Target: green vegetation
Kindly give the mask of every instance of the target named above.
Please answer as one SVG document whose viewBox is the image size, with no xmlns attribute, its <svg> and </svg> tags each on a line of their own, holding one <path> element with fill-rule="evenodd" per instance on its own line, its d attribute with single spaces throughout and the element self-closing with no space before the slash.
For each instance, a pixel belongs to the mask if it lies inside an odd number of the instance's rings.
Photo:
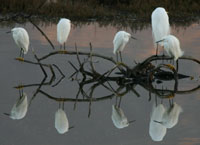
<svg viewBox="0 0 200 145">
<path fill-rule="evenodd" d="M 0 13 L 4 15 L 10 13 L 20 13 L 36 15 L 44 16 L 49 17 L 65 17 L 69 18 L 73 20 L 80 20 L 95 19 L 102 20 L 125 19 L 135 19 L 139 21 L 149 21 L 152 11 L 157 7 L 164 7 L 169 13 L 170 18 L 177 20 L 177 19 L 182 20 L 183 18 L 188 19 L 192 19 L 198 17 L 200 13 L 200 0 L 57 0 L 55 3 L 55 0 L 1 0 L 0 9 Z"/>
</svg>

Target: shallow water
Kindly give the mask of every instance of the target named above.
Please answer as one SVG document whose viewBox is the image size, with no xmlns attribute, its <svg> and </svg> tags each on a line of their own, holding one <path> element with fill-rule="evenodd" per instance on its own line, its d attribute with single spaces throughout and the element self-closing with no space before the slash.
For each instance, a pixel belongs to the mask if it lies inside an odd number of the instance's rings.
<svg viewBox="0 0 200 145">
<path fill-rule="evenodd" d="M 70 125 L 75 127 L 63 135 L 58 134 L 54 126 L 55 113 L 58 108 L 59 103 L 40 94 L 35 97 L 28 109 L 26 116 L 21 120 L 13 120 L 2 114 L 6 112 L 9 113 L 13 105 L 19 96 L 18 91 L 12 87 L 22 84 L 29 84 L 40 83 L 43 78 L 42 72 L 38 66 L 19 62 L 13 59 L 19 55 L 19 51 L 14 42 L 11 35 L 4 33 L 11 29 L 3 26 L 0 30 L 0 64 L 1 68 L 0 83 L 1 92 L 0 103 L 0 145 L 18 145 L 22 144 L 31 145 L 53 145 L 57 144 L 61 145 L 68 144 L 75 145 L 79 144 L 86 145 L 98 145 L 102 144 L 107 145 L 130 145 L 132 144 L 153 145 L 158 143 L 152 140 L 149 134 L 149 128 L 150 116 L 155 99 L 153 93 L 151 101 L 148 101 L 149 97 L 149 92 L 140 86 L 136 86 L 135 89 L 140 95 L 138 98 L 134 93 L 129 92 L 122 97 L 121 107 L 125 114 L 128 120 L 137 120 L 124 129 L 117 129 L 113 124 L 111 119 L 112 109 L 112 105 L 115 104 L 115 98 L 105 100 L 91 103 L 91 115 L 88 119 L 89 102 L 78 102 L 75 112 L 73 109 L 75 102 L 65 102 L 65 109 Z M 177 104 L 181 106 L 183 110 L 179 117 L 178 123 L 173 128 L 169 129 L 163 139 L 159 144 L 166 145 L 170 144 L 183 145 L 200 144 L 200 129 L 199 125 L 200 119 L 199 115 L 200 107 L 200 90 L 194 92 L 183 94 L 176 94 L 174 100 Z M 74 50 L 75 41 L 80 51 L 89 51 L 89 44 L 91 41 L 94 52 L 114 57 L 113 52 L 112 40 L 115 34 L 119 29 L 111 26 L 101 27 L 96 23 L 88 25 L 84 25 L 80 27 L 75 27 L 71 30 L 69 38 L 67 42 L 67 49 Z M 71 82 L 68 78 L 74 71 L 68 63 L 69 60 L 77 66 L 78 64 L 75 56 L 58 55 L 43 61 L 46 63 L 56 63 L 67 77 L 56 87 L 44 86 L 41 89 L 55 97 L 75 98 L 79 88 L 76 82 Z M 123 52 L 123 58 L 125 63 L 134 66 L 134 61 L 139 62 L 155 53 L 151 31 L 151 27 L 140 31 L 133 32 L 128 28 L 125 29 L 138 39 L 136 40 L 131 40 Z M 172 33 L 178 37 L 185 55 L 192 56 L 195 58 L 200 59 L 199 47 L 200 43 L 200 25 L 195 23 L 187 27 L 172 27 Z M 200 66 L 190 61 L 180 60 L 180 73 L 193 76 L 193 80 L 188 78 L 179 81 L 179 90 L 185 90 L 194 88 L 200 84 Z M 22 27 L 26 28 L 30 36 L 31 46 L 39 57 L 53 50 L 45 39 L 32 24 L 28 23 Z M 40 26 L 50 39 L 57 49 L 60 49 L 56 39 L 56 25 L 53 24 L 49 26 Z M 99 97 L 111 94 L 112 93 L 100 86 L 94 93 L 94 97 Z M 97 66 L 99 71 L 103 72 L 113 65 L 101 60 Z M 28 96 L 29 101 L 38 87 L 29 87 L 24 89 Z M 35 61 L 32 52 L 30 50 L 24 59 Z M 169 101 L 164 98 L 163 103 L 167 108 L 169 105 Z M 165 86 L 169 87 L 173 87 L 173 82 L 167 82 Z M 50 71 L 48 70 L 48 81 L 50 78 Z M 158 103 L 162 102 L 158 97 Z M 117 84 L 113 84 L 114 89 Z M 85 90 L 88 91 L 88 85 Z M 21 26 L 17 23 L 16 26 Z M 162 86 L 157 85 L 158 88 Z M 58 75 L 57 81 L 60 76 Z"/>
</svg>

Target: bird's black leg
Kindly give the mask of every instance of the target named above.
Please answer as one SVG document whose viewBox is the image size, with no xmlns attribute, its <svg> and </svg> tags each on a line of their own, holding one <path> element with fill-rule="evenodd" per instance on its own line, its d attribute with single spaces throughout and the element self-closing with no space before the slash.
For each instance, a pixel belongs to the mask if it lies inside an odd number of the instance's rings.
<svg viewBox="0 0 200 145">
<path fill-rule="evenodd" d="M 117 103 L 118 101 L 118 96 L 116 96 L 115 105 L 116 106 L 119 104 Z"/>
<path fill-rule="evenodd" d="M 64 101 L 61 103 L 63 103 L 62 106 L 63 111 L 64 109 Z"/>
<path fill-rule="evenodd" d="M 118 52 L 116 52 L 116 59 L 118 63 Z"/>
<path fill-rule="evenodd" d="M 21 98 L 21 90 L 19 88 L 19 95 Z"/>
<path fill-rule="evenodd" d="M 176 61 L 176 71 L 178 72 L 179 67 L 178 58 Z"/>
<path fill-rule="evenodd" d="M 23 89 L 20 88 L 19 90 L 19 94 L 20 98 L 20 100 L 23 95 Z"/>
<path fill-rule="evenodd" d="M 163 58 L 165 56 L 164 49 L 163 47 L 163 56 L 162 54 Z"/>
<path fill-rule="evenodd" d="M 120 57 L 121 62 L 124 62 L 122 60 L 122 56 L 121 51 L 119 51 Z"/>
<path fill-rule="evenodd" d="M 23 87 L 21 90 L 21 95 L 23 95 Z"/>
<path fill-rule="evenodd" d="M 61 108 L 61 104 L 59 100 L 59 110 Z"/>
<path fill-rule="evenodd" d="M 169 100 L 170 108 L 172 105 L 172 103 L 170 99 Z"/>
<path fill-rule="evenodd" d="M 120 98 L 118 106 L 120 108 L 122 97 L 120 95 Z"/>
<path fill-rule="evenodd" d="M 155 100 L 156 108 L 158 104 L 157 101 L 157 94 L 155 94 Z M 155 85 L 155 90 L 157 88 Z"/>
<path fill-rule="evenodd" d="M 20 56 L 18 57 L 22 57 L 22 47 L 20 50 Z"/>
<path fill-rule="evenodd" d="M 164 58 L 165 56 L 164 49 L 163 47 L 163 52 L 162 59 L 162 63 L 164 63 Z"/>
<path fill-rule="evenodd" d="M 24 50 L 22 48 L 22 58 L 24 58 Z"/>
<path fill-rule="evenodd" d="M 157 97 L 157 95 L 155 95 L 155 99 L 156 107 L 158 106 Z"/>
<path fill-rule="evenodd" d="M 157 42 L 156 54 L 157 57 L 158 54 L 158 44 Z"/>
</svg>

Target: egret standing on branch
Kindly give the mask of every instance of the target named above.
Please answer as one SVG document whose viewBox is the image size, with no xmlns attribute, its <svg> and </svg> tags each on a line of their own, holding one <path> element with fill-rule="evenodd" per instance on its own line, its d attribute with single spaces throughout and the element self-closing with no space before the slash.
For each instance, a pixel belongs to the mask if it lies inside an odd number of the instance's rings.
<svg viewBox="0 0 200 145">
<path fill-rule="evenodd" d="M 178 58 L 182 56 L 183 56 L 184 52 L 182 51 L 180 47 L 180 43 L 178 39 L 174 36 L 173 35 L 169 35 L 163 38 L 163 39 L 156 42 L 157 43 L 163 42 L 162 43 L 164 47 L 164 49 L 171 58 L 172 56 L 177 63 L 177 71 L 178 69 Z"/>
<path fill-rule="evenodd" d="M 65 44 L 68 38 L 70 32 L 71 26 L 71 22 L 70 20 L 65 18 L 61 18 L 58 24 L 57 25 L 57 40 L 60 44 L 61 45 L 60 47 L 61 49 L 63 44 L 64 46 L 64 51 L 65 49 Z"/>
<path fill-rule="evenodd" d="M 160 40 L 164 37 L 170 34 L 170 29 L 169 18 L 167 13 L 164 8 L 160 7 L 157 8 L 153 11 L 151 16 L 152 30 L 153 37 L 155 46 L 156 45 L 155 41 L 156 42 Z M 158 44 L 157 42 L 156 55 L 158 54 Z M 163 43 L 162 42 L 158 43 L 162 46 L 163 46 Z"/>
<path fill-rule="evenodd" d="M 20 49 L 20 58 L 21 56 L 23 60 L 24 58 L 24 54 L 27 54 L 29 47 L 29 36 L 27 32 L 24 28 L 18 27 L 19 28 L 14 28 L 10 31 L 6 33 L 10 33 L 11 31 L 14 40 L 16 44 Z"/>
<path fill-rule="evenodd" d="M 122 59 L 121 50 L 122 52 L 129 40 L 129 38 L 137 39 L 133 37 L 132 38 L 131 34 L 128 33 L 124 31 L 120 31 L 118 32 L 117 32 L 114 38 L 113 42 L 114 48 L 113 53 L 116 54 L 117 58 L 117 62 L 118 60 L 118 54 L 119 52 L 121 61 L 122 63 Z"/>
</svg>

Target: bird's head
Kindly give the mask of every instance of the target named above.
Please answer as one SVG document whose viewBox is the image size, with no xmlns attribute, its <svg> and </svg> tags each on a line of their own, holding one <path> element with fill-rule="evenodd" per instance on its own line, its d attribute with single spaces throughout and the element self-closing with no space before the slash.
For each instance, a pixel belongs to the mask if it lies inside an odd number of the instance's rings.
<svg viewBox="0 0 200 145">
<path fill-rule="evenodd" d="M 19 28 L 15 28 L 11 29 L 12 30 L 5 32 L 8 33 L 12 33 L 18 29 Z"/>
<path fill-rule="evenodd" d="M 17 30 L 17 28 L 13 28 L 12 30 L 11 28 L 11 32 L 13 32 Z"/>
</svg>

